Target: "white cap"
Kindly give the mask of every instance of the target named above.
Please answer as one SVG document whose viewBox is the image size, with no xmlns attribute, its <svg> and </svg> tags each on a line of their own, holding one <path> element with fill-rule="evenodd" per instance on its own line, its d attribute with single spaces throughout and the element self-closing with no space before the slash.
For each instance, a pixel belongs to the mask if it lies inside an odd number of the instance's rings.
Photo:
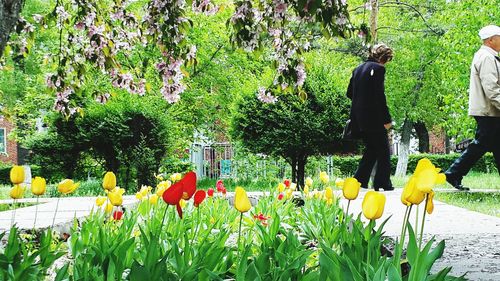
<svg viewBox="0 0 500 281">
<path fill-rule="evenodd" d="M 489 25 L 484 27 L 479 31 L 479 35 L 482 40 L 484 40 L 496 35 L 500 35 L 500 27 L 499 27 L 495 25 Z"/>
</svg>

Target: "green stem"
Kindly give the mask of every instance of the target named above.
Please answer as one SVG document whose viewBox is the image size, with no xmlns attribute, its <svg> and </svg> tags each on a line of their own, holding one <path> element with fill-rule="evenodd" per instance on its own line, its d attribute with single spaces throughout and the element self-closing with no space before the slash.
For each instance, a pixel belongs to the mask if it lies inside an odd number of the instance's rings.
<svg viewBox="0 0 500 281">
<path fill-rule="evenodd" d="M 418 237 L 418 227 L 419 223 L 418 225 L 419 209 L 419 205 L 416 205 L 416 211 L 415 226 L 415 237 Z"/>
<path fill-rule="evenodd" d="M 197 233 L 199 224 L 201 223 L 200 220 L 200 209 L 198 208 L 200 208 L 198 205 L 197 210 L 197 220 L 198 220 L 192 237 L 191 244 L 193 244 L 195 237 Z"/>
<path fill-rule="evenodd" d="M 428 194 L 426 194 L 425 208 L 424 209 L 423 215 L 421 228 L 420 232 L 419 249 L 420 251 L 422 242 L 423 234 L 423 233 L 425 221 L 427 206 L 429 198 Z"/>
<path fill-rule="evenodd" d="M 35 215 L 33 229 L 34 231 L 36 227 L 37 214 L 38 208 L 39 199 L 39 196 L 37 196 L 36 204 L 35 209 L 36 207 L 35 211 Z"/>
<path fill-rule="evenodd" d="M 403 243 L 404 239 L 405 233 L 407 221 L 409 217 L 409 211 L 411 207 L 411 205 L 406 207 L 405 213 L 403 221 L 402 228 L 400 236 L 400 245 L 402 248 L 404 241 Z"/>
<path fill-rule="evenodd" d="M 240 217 L 239 230 L 237 245 L 237 246 L 239 250 L 240 241 L 241 233 L 242 221 L 243 213 L 240 213 Z"/>
<path fill-rule="evenodd" d="M 58 197 L 56 205 L 56 207 L 54 215 L 52 224 L 51 228 L 55 227 L 54 226 L 55 220 L 57 214 L 59 202 L 61 197 Z"/>
<path fill-rule="evenodd" d="M 13 227 L 15 219 L 16 209 L 16 203 L 17 199 L 14 199 L 13 202 L 13 208 L 11 220 L 11 228 Z"/>
<path fill-rule="evenodd" d="M 374 220 L 370 220 L 368 228 L 369 228 L 369 234 L 367 238 L 367 268 L 371 267 L 370 266 L 370 257 L 371 253 L 370 248 L 370 243 L 372 232 L 372 231 Z M 368 275 L 368 270 L 366 270 L 366 280 L 370 280 L 369 276 Z"/>
<path fill-rule="evenodd" d="M 351 200 L 348 200 L 348 203 L 346 211 L 346 216 L 348 216 L 349 212 L 348 214 Z"/>
</svg>

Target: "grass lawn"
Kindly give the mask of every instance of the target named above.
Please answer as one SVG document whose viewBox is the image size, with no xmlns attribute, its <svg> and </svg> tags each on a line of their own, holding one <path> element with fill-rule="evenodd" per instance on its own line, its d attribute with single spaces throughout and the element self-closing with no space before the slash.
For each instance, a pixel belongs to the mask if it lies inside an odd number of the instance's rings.
<svg viewBox="0 0 500 281">
<path fill-rule="evenodd" d="M 500 192 L 437 192 L 435 199 L 453 205 L 475 211 L 494 216 L 500 217 Z"/>
<path fill-rule="evenodd" d="M 13 204 L 0 204 L 0 212 L 10 210 L 27 207 L 35 205 L 35 203 L 16 203 L 15 205 Z"/>
<path fill-rule="evenodd" d="M 471 172 L 465 177 L 464 177 L 462 182 L 464 186 L 468 187 L 475 190 L 478 189 L 495 189 L 500 191 L 500 176 L 496 173 L 488 173 L 490 174 L 483 173 Z M 394 175 L 391 179 L 394 186 L 402 188 L 408 180 L 409 176 L 401 177 L 394 177 Z M 452 185 L 446 184 L 437 187 L 440 188 L 453 189 Z"/>
</svg>

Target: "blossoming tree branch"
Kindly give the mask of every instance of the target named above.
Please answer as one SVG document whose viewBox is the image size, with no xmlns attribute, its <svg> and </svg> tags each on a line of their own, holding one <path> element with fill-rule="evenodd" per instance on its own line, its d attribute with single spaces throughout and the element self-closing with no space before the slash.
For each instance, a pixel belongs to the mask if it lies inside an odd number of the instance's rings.
<svg viewBox="0 0 500 281">
<path fill-rule="evenodd" d="M 263 102 L 275 102 L 279 93 L 293 93 L 306 97 L 302 87 L 306 78 L 306 69 L 302 55 L 311 48 L 311 43 L 319 37 L 343 36 L 353 29 L 349 22 L 346 0 L 311 0 L 307 1 L 285 0 L 237 0 L 233 3 L 214 3 L 210 0 L 154 0 L 150 1 L 104 0 L 95 1 L 85 0 L 57 0 L 52 11 L 44 15 L 35 14 L 30 18 L 20 17 L 13 29 L 18 34 L 12 37 L 3 54 L 26 56 L 33 44 L 34 32 L 55 27 L 59 34 L 58 51 L 49 58 L 55 70 L 45 78 L 48 89 L 56 95 L 54 109 L 68 116 L 80 111 L 85 98 L 92 97 L 103 103 L 112 95 L 98 91 L 88 92 L 83 86 L 94 79 L 96 75 L 107 77 L 114 87 L 134 94 L 143 95 L 151 91 L 160 92 L 167 102 L 172 103 L 179 101 L 187 86 L 186 78 L 197 64 L 196 53 L 198 48 L 186 37 L 193 24 L 189 17 L 200 13 L 212 15 L 225 8 L 235 9 L 227 22 L 232 45 L 248 52 L 261 52 L 265 50 L 271 57 L 276 73 L 271 85 L 261 85 L 256 96 Z"/>
</svg>

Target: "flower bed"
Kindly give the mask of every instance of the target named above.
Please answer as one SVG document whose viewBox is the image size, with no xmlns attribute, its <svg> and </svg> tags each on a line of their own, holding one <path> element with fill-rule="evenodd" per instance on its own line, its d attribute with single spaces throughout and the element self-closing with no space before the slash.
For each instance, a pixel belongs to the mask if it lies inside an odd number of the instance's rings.
<svg viewBox="0 0 500 281">
<path fill-rule="evenodd" d="M 386 250 L 392 242 L 382 236 L 385 222 L 375 222 L 383 213 L 385 198 L 381 193 L 368 192 L 363 202 L 363 215 L 371 221 L 363 224 L 360 215 L 353 217 L 340 207 L 339 200 L 346 200 L 334 195 L 328 179 L 322 176 L 321 190 L 304 190 L 301 202 L 292 198 L 293 183 L 286 181 L 268 196 L 263 196 L 253 207 L 243 188 L 237 188 L 233 206 L 225 199 L 225 188 L 221 182 L 213 189 L 206 191 L 196 190 L 196 176 L 189 173 L 183 178 L 176 177 L 173 184 L 161 181 L 155 192 L 146 186 L 136 195 L 141 201 L 135 209 L 122 210 L 120 197 L 122 193 L 116 186 L 113 176 L 107 175 L 103 183 L 108 196 L 99 198 L 97 204 L 103 206 L 80 223 L 75 223 L 66 242 L 59 240 L 54 244 L 45 242 L 51 234 L 43 232 L 42 239 L 33 238 L 34 243 L 22 243 L 14 227 L 10 234 L 9 241 L 0 255 L 0 278 L 12 274 L 43 277 L 66 247 L 68 260 L 51 279 L 62 280 L 198 280 L 464 280 L 447 276 L 450 269 L 446 268 L 435 275 L 429 275 L 432 264 L 443 254 L 444 242 L 434 245 L 433 240 L 423 246 L 409 223 L 403 223 L 403 234 L 409 232 L 406 260 L 400 259 L 405 241 L 396 241 L 393 253 Z M 431 212 L 432 198 L 416 187 L 431 188 L 440 177 L 432 165 L 418 172 L 405 189 L 402 200 L 409 208 L 425 201 L 426 209 Z M 336 183 L 341 187 L 345 198 L 356 200 L 360 184 L 351 178 Z M 45 262 L 34 263 L 26 268 L 17 265 L 27 264 L 26 259 L 39 260 L 43 253 Z M 5 259 L 4 256 L 16 256 L 18 259 Z M 307 189 L 312 189 L 312 181 L 308 181 Z"/>
</svg>

